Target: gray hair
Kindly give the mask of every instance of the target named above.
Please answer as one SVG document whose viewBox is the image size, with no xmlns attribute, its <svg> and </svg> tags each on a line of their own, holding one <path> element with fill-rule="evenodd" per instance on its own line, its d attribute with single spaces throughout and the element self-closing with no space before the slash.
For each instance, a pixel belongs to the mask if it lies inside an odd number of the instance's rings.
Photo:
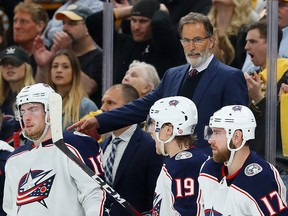
<svg viewBox="0 0 288 216">
<path fill-rule="evenodd" d="M 146 77 L 147 81 L 147 83 L 151 86 L 151 90 L 155 89 L 159 84 L 160 83 L 160 79 L 158 74 L 157 71 L 154 66 L 145 62 L 142 62 L 135 60 L 129 65 L 129 69 L 135 67 L 140 67 L 144 69 L 147 73 L 148 76 Z"/>
<path fill-rule="evenodd" d="M 190 12 L 190 13 L 181 18 L 179 22 L 179 25 L 178 30 L 181 37 L 182 35 L 182 30 L 184 25 L 189 24 L 202 23 L 204 26 L 207 36 L 213 36 L 214 32 L 213 26 L 210 21 L 208 17 L 207 16 L 200 13 Z"/>
</svg>

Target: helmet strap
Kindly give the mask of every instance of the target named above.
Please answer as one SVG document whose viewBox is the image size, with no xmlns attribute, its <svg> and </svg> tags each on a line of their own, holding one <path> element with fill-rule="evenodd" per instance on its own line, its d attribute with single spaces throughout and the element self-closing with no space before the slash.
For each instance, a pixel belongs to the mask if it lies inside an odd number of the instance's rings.
<svg viewBox="0 0 288 216">
<path fill-rule="evenodd" d="M 159 136 L 159 132 L 157 132 L 155 133 L 156 137 L 156 138 L 160 143 L 161 152 L 163 156 L 168 156 L 168 155 L 165 151 L 164 144 L 168 143 L 173 140 L 175 136 L 174 134 L 168 139 L 166 141 L 160 140 Z"/>
<path fill-rule="evenodd" d="M 235 154 L 235 153 L 241 149 L 242 149 L 246 142 L 246 141 L 244 138 L 241 144 L 238 148 L 234 149 L 231 148 L 230 145 L 231 138 L 227 140 L 227 147 L 230 152 L 231 152 L 228 162 L 224 162 L 224 165 L 228 167 L 229 166 L 232 164 Z"/>
<path fill-rule="evenodd" d="M 46 134 L 48 129 L 50 125 L 50 122 L 48 122 L 48 115 L 46 111 L 45 118 L 45 127 L 40 137 L 36 140 L 32 139 L 31 137 L 27 136 L 25 131 L 24 124 L 22 121 L 22 116 L 20 119 L 20 125 L 22 129 L 22 133 L 24 137 L 30 140 L 35 143 L 38 142 L 40 142 Z"/>
</svg>

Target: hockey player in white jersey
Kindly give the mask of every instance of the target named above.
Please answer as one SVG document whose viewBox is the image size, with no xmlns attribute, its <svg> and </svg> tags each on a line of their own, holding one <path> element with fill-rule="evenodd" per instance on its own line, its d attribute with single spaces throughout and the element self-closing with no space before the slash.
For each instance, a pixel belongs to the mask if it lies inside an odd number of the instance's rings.
<svg viewBox="0 0 288 216">
<path fill-rule="evenodd" d="M 58 149 L 53 143 L 51 139 L 50 118 L 49 105 L 48 99 L 50 94 L 55 92 L 52 88 L 45 84 L 41 83 L 24 87 L 16 97 L 16 114 L 23 130 L 25 137 L 31 140 L 31 145 L 20 146 L 7 161 L 5 169 L 6 173 L 3 207 L 8 216 L 62 216 L 66 215 L 73 216 L 98 216 L 103 214 L 103 204 L 105 200 L 105 193 L 96 182 L 91 178 L 77 165 Z M 70 133 L 64 134 L 64 140 L 68 148 L 89 166 L 96 174 L 103 175 L 103 170 L 100 159 L 100 153 L 98 143 L 89 137 L 78 133 Z"/>
<path fill-rule="evenodd" d="M 250 109 L 241 105 L 233 105 L 231 106 L 226 106 L 214 113 L 209 122 L 210 133 L 206 133 L 210 145 L 212 149 L 213 157 L 206 162 L 204 164 L 198 179 L 200 188 L 201 198 L 201 202 L 205 215 L 246 216 L 260 216 L 288 215 L 286 199 L 286 189 L 282 181 L 278 172 L 274 166 L 263 159 L 249 148 L 249 140 L 254 139 L 254 134 L 256 126 L 256 121 Z"/>
<path fill-rule="evenodd" d="M 198 182 L 197 180 L 201 166 L 207 158 L 207 156 L 193 145 L 196 139 L 193 133 L 198 120 L 197 115 L 197 109 L 194 103 L 188 98 L 180 96 L 175 96 L 161 99 L 155 102 L 155 103 L 151 108 L 149 114 L 152 122 L 149 127 L 149 131 L 156 142 L 156 152 L 167 157 L 157 180 L 153 205 L 153 209 L 149 212 L 144 213 L 144 215 L 175 216 L 181 215 L 184 216 L 191 216 L 199 214 L 198 203 Z"/>
</svg>

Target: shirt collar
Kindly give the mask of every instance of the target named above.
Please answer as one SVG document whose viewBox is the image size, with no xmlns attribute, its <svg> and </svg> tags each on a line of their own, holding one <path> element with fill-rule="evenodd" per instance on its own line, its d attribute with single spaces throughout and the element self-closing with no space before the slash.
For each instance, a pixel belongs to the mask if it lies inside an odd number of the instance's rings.
<svg viewBox="0 0 288 216">
<path fill-rule="evenodd" d="M 137 124 L 134 124 L 130 127 L 124 132 L 120 135 L 118 137 L 124 141 L 126 142 L 129 141 L 129 140 L 133 134 L 137 127 Z M 116 137 L 112 131 L 112 141 L 115 137 L 116 139 Z"/>
<path fill-rule="evenodd" d="M 287 27 L 282 28 L 282 32 L 285 33 L 287 33 L 288 31 L 288 26 L 285 26 Z"/>
</svg>

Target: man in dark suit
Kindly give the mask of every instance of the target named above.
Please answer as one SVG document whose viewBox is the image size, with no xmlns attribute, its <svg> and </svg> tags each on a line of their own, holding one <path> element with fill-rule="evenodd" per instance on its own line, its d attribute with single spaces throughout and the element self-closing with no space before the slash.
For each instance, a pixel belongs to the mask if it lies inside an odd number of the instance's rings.
<svg viewBox="0 0 288 216">
<path fill-rule="evenodd" d="M 106 181 L 125 199 L 140 212 L 146 211 L 152 209 L 154 191 L 157 179 L 161 169 L 163 161 L 161 156 L 157 155 L 155 151 L 155 143 L 150 134 L 145 132 L 136 124 L 113 131 L 111 136 L 104 140 L 100 145 L 103 151 L 103 164 Z M 104 112 L 120 107 L 139 97 L 137 90 L 133 87 L 127 84 L 117 84 L 108 89 L 102 98 L 102 105 L 101 110 Z M 110 216 L 129 216 L 129 213 L 119 204 L 110 197 L 108 195 L 105 206 L 108 211 Z M 119 140 L 115 147 L 113 151 L 113 144 L 114 140 Z M 115 155 L 111 163 L 111 154 Z"/>
<path fill-rule="evenodd" d="M 135 123 L 143 121 L 146 117 L 151 106 L 160 98 L 179 95 L 188 97 L 194 102 L 198 110 L 198 124 L 195 129 L 198 139 L 197 146 L 210 155 L 212 153 L 209 145 L 203 136 L 205 125 L 208 125 L 209 119 L 212 114 L 223 106 L 236 104 L 241 105 L 248 105 L 248 98 L 247 85 L 242 71 L 223 64 L 216 59 L 212 53 L 215 42 L 213 27 L 206 15 L 191 12 L 180 20 L 179 29 L 182 44 L 188 64 L 169 69 L 165 74 L 159 86 L 144 98 L 138 99 L 118 109 L 93 117 L 76 123 L 69 128 L 76 128 L 84 133 L 95 127 L 101 133 Z M 191 73 L 197 71 L 196 73 Z"/>
</svg>

